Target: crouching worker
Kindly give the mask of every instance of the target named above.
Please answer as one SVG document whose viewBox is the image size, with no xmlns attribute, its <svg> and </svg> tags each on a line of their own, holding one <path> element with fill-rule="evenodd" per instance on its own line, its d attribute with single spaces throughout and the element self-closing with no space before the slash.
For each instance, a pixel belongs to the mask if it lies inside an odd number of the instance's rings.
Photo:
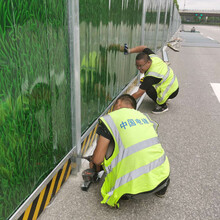
<svg viewBox="0 0 220 220">
<path fill-rule="evenodd" d="M 103 197 L 102 203 L 106 203 L 113 207 L 119 207 L 118 201 L 121 197 L 142 195 L 143 193 L 156 192 L 155 194 L 162 197 L 165 193 L 169 182 L 169 174 L 170 172 L 168 159 L 159 141 L 156 130 L 158 125 L 150 119 L 149 116 L 142 113 L 136 110 L 136 100 L 131 96 L 126 94 L 119 97 L 116 102 L 112 112 L 100 118 L 100 123 L 97 132 L 100 136 L 90 164 L 90 168 L 93 168 L 94 164 L 98 172 L 100 169 L 101 164 L 107 174 L 101 189 L 101 193 Z M 110 149 L 113 145 L 113 151 L 109 153 Z M 157 188 L 159 191 L 155 192 Z"/>
</svg>

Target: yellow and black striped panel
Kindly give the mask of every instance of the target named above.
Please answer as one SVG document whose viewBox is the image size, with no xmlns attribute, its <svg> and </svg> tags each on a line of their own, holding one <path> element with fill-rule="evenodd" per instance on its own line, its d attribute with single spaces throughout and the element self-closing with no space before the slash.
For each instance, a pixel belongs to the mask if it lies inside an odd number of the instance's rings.
<svg viewBox="0 0 220 220">
<path fill-rule="evenodd" d="M 24 213 L 20 216 L 19 220 L 36 220 L 49 203 L 53 197 L 59 190 L 63 183 L 66 181 L 70 174 L 71 170 L 71 160 L 69 159 L 64 165 L 55 175 L 47 185 L 40 193 L 35 199 L 29 206 Z"/>
<path fill-rule="evenodd" d="M 95 140 L 97 136 L 96 131 L 98 127 L 98 123 L 95 127 L 90 133 L 84 140 L 81 145 L 81 155 L 85 155 L 84 154 L 92 144 L 94 140 Z"/>
<path fill-rule="evenodd" d="M 84 155 L 88 149 L 92 144 L 93 142 L 97 137 L 96 131 L 98 127 L 98 123 L 95 127 L 84 140 L 81 145 L 81 155 Z M 113 106 L 109 109 L 108 113 L 109 113 L 113 110 Z"/>
</svg>

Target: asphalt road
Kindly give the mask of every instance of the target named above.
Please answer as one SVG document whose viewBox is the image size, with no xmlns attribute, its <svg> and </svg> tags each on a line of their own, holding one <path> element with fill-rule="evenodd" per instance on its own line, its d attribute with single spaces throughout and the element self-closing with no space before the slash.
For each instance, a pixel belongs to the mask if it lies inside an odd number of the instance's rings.
<svg viewBox="0 0 220 220">
<path fill-rule="evenodd" d="M 114 209 L 100 203 L 101 199 L 100 191 L 101 183 L 91 186 L 88 192 L 81 191 L 80 186 L 82 180 L 80 172 L 77 176 L 71 176 L 58 193 L 54 200 L 41 215 L 39 219 L 44 220 L 96 219 L 97 220 L 114 219 L 178 220 L 216 220 L 220 219 L 220 104 L 212 88 L 210 83 L 220 83 L 220 48 L 198 47 L 184 47 L 180 45 L 179 52 L 175 52 L 169 49 L 168 55 L 171 66 L 178 77 L 180 89 L 178 96 L 168 104 L 169 111 L 159 115 L 153 115 L 151 111 L 155 104 L 146 96 L 139 110 L 143 112 L 149 113 L 150 117 L 159 123 L 159 137 L 169 159 L 171 168 L 171 182 L 165 198 L 161 198 L 151 195 L 144 200 L 138 200 L 122 201 L 120 205 L 120 209 Z M 220 28 L 204 26 L 195 26 L 197 30 L 201 31 L 204 37 L 208 37 L 220 42 Z M 191 26 L 186 26 L 183 28 L 190 30 Z"/>
</svg>

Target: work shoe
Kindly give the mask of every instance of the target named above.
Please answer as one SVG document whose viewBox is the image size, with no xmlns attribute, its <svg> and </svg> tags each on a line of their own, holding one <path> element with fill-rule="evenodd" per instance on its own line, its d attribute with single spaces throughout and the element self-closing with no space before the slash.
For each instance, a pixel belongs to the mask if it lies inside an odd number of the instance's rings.
<svg viewBox="0 0 220 220">
<path fill-rule="evenodd" d="M 121 200 L 130 200 L 130 197 L 126 195 L 122 195 L 120 199 Z"/>
<path fill-rule="evenodd" d="M 168 179 L 167 182 L 166 186 L 159 191 L 155 193 L 156 196 L 161 198 L 165 197 L 166 192 L 168 187 L 170 183 L 170 179 Z"/>
<path fill-rule="evenodd" d="M 166 104 L 162 106 L 158 105 L 156 105 L 154 110 L 152 110 L 152 113 L 157 114 L 158 114 L 168 111 L 168 108 Z"/>
<path fill-rule="evenodd" d="M 166 190 L 163 190 L 163 189 L 155 193 L 155 194 L 157 197 L 164 198 L 166 193 Z"/>
</svg>

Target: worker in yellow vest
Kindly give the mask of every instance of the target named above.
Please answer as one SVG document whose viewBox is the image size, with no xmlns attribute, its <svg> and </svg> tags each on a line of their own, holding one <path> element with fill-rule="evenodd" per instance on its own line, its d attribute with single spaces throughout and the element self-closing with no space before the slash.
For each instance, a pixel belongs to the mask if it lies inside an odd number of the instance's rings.
<svg viewBox="0 0 220 220">
<path fill-rule="evenodd" d="M 169 177 L 170 171 L 168 158 L 167 158 L 158 138 L 157 131 L 157 124 L 151 120 L 149 116 L 136 110 L 136 101 L 131 95 L 125 94 L 118 98 L 112 112 L 100 118 L 100 123 L 97 132 L 99 136 L 98 142 L 92 158 L 92 162 L 90 162 L 90 168 L 94 168 L 94 163 L 98 172 L 102 166 L 106 173 L 106 177 L 101 189 L 101 192 L 103 199 L 101 203 L 106 203 L 113 207 L 119 206 L 118 199 L 128 197 L 137 196 L 144 193 L 148 194 L 153 192 L 160 197 L 164 196 L 168 185 L 169 185 Z M 107 156 L 108 149 L 111 142 L 114 142 L 114 150 Z"/>
<path fill-rule="evenodd" d="M 156 103 L 155 109 L 151 113 L 158 114 L 168 111 L 168 108 L 166 104 L 167 100 L 175 98 L 177 96 L 179 89 L 177 77 L 174 74 L 172 69 L 161 59 L 155 55 L 153 51 L 145 46 L 139 46 L 129 49 L 125 48 L 126 52 L 125 54 L 134 53 L 140 53 L 136 57 L 136 66 L 139 71 L 144 74 L 144 78 L 137 92 L 131 95 L 136 99 L 143 95 L 146 91 L 147 95 Z"/>
</svg>

